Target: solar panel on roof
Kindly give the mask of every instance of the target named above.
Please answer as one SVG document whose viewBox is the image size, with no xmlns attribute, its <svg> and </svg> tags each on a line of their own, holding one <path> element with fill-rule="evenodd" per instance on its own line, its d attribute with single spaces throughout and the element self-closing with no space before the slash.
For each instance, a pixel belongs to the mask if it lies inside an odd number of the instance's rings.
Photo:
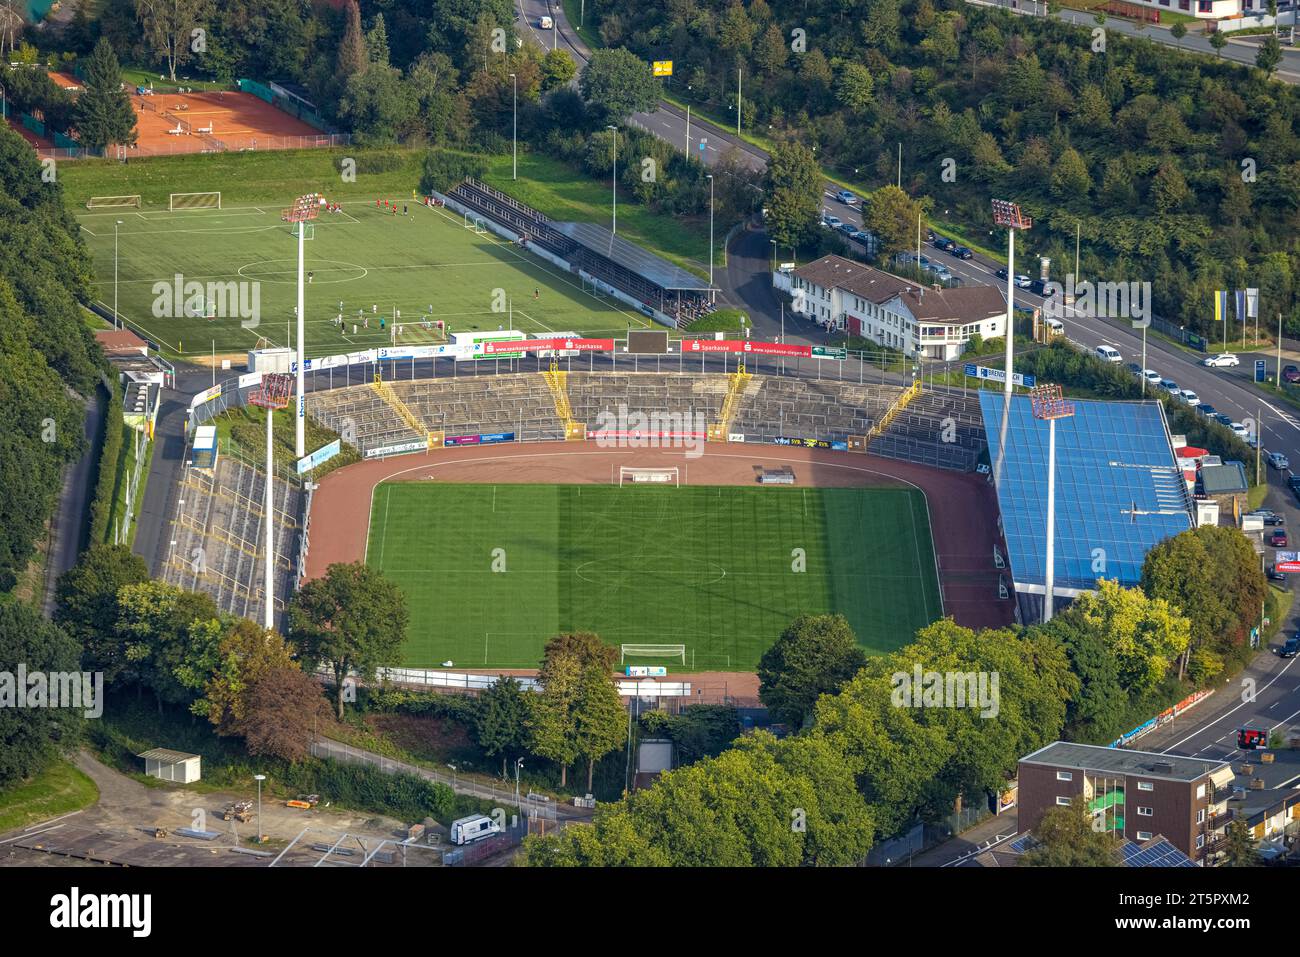
<svg viewBox="0 0 1300 957">
<path fill-rule="evenodd" d="M 1056 491 L 1055 586 L 1091 590 L 1101 578 L 1116 579 L 1123 585 L 1137 585 L 1146 552 L 1161 540 L 1191 528 L 1190 505 L 1182 472 L 1177 465 L 1158 403 L 1074 400 L 1075 414 L 1056 422 Z M 980 400 L 1012 571 L 1017 584 L 1045 584 L 1046 511 L 1048 424 L 1033 417 L 1028 396 L 1013 396 L 1008 405 L 1002 393 L 981 392 Z M 1006 448 L 999 461 L 1004 432 Z"/>
<path fill-rule="evenodd" d="M 1162 836 L 1143 846 L 1128 840 L 1121 847 L 1124 866 L 1129 867 L 1195 867 L 1196 863 Z"/>
</svg>

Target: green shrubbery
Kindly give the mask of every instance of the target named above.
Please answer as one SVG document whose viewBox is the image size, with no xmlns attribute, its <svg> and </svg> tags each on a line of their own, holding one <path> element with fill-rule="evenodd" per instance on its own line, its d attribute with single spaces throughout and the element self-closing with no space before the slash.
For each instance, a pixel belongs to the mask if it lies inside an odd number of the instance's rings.
<svg viewBox="0 0 1300 957">
<path fill-rule="evenodd" d="M 125 449 L 125 428 L 123 420 L 123 405 L 120 385 L 114 381 L 111 388 L 103 423 L 103 440 L 94 495 L 90 508 L 90 523 L 89 542 L 93 544 L 111 542 L 111 530 L 109 525 L 112 515 L 118 478 Z"/>
</svg>

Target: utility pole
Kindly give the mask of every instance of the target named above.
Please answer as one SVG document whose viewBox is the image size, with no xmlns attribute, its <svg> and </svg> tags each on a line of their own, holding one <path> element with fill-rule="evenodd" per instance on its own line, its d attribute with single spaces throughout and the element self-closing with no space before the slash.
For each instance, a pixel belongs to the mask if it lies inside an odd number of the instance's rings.
<svg viewBox="0 0 1300 957">
<path fill-rule="evenodd" d="M 511 73 L 513 93 L 512 106 L 512 180 L 517 180 L 517 74 Z"/>
<path fill-rule="evenodd" d="M 738 85 L 737 102 L 736 106 L 737 110 L 737 130 L 736 128 L 737 138 L 741 133 L 742 82 L 743 68 L 738 67 Z"/>
</svg>

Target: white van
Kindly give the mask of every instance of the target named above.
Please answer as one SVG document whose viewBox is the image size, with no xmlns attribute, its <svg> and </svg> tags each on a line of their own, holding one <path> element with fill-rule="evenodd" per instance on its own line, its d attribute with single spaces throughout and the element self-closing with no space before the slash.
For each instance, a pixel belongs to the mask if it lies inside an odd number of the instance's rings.
<svg viewBox="0 0 1300 957">
<path fill-rule="evenodd" d="M 1120 363 L 1122 358 L 1119 352 L 1109 345 L 1100 345 L 1095 350 L 1098 356 L 1105 361 L 1113 363 Z"/>
<path fill-rule="evenodd" d="M 491 818 L 481 814 L 458 819 L 452 822 L 450 830 L 450 839 L 452 844 L 463 845 L 485 838 L 497 833 L 501 833 L 503 829 Z"/>
<path fill-rule="evenodd" d="M 541 16 L 539 20 L 539 29 L 548 30 L 552 29 L 554 25 L 552 17 L 548 16 Z"/>
</svg>

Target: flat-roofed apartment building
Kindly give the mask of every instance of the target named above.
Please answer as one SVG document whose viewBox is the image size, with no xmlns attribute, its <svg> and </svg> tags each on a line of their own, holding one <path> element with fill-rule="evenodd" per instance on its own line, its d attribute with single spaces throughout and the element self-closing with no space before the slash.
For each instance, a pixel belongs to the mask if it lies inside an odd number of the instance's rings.
<svg viewBox="0 0 1300 957">
<path fill-rule="evenodd" d="M 959 357 L 975 334 L 985 339 L 1003 336 L 1006 322 L 1006 299 L 994 286 L 969 286 L 947 289 L 929 287 L 833 254 L 794 269 L 789 281 L 795 311 L 833 329 L 866 338 L 912 356 L 951 360 Z"/>
<path fill-rule="evenodd" d="M 1044 813 L 1053 807 L 1072 807 L 1091 815 L 1095 826 L 1140 843 L 1161 835 L 1195 862 L 1204 862 L 1222 838 L 1231 816 L 1228 808 L 1234 774 L 1229 762 L 1057 741 L 1020 759 L 1017 797 L 1020 831 L 1036 829 Z"/>
</svg>

